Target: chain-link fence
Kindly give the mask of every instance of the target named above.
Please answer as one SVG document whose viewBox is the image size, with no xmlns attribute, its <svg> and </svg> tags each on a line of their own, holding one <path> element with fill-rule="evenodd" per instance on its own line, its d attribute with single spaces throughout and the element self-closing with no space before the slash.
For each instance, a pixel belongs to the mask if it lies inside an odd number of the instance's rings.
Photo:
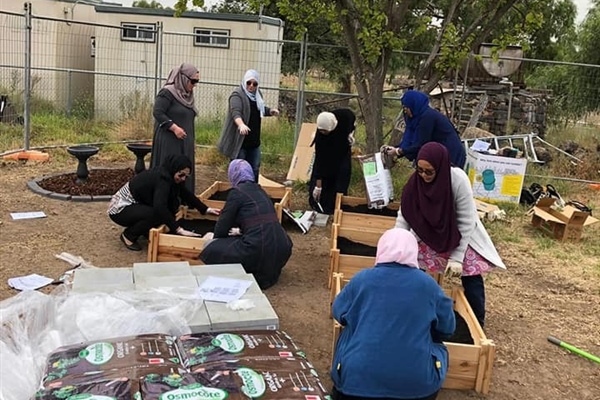
<svg viewBox="0 0 600 400">
<path fill-rule="evenodd" d="M 144 137 L 151 136 L 153 100 L 170 70 L 183 62 L 191 62 L 199 68 L 202 80 L 195 92 L 199 121 L 221 121 L 227 109 L 227 99 L 233 87 L 240 85 L 245 69 L 254 68 L 261 73 L 261 87 L 267 104 L 279 108 L 298 134 L 302 122 L 313 121 L 319 112 L 339 107 L 352 107 L 362 117 L 347 47 L 283 40 L 281 27 L 275 23 L 263 24 L 263 19 L 229 20 L 216 25 L 199 18 L 189 22 L 148 12 L 142 17 L 120 16 L 120 24 L 115 24 L 109 7 L 77 9 L 77 19 L 74 14 L 75 6 L 64 8 L 65 19 L 41 16 L 43 10 L 33 10 L 27 2 L 23 12 L 0 11 L 0 133 L 3 125 L 22 125 L 22 146 L 26 148 L 46 145 L 31 137 L 31 116 L 40 113 L 56 113 L 79 118 L 112 121 L 132 120 Z M 536 133 L 543 135 L 549 125 L 568 121 L 581 123 L 600 123 L 597 112 L 600 100 L 600 66 L 571 63 L 560 63 L 522 58 L 501 58 L 496 61 L 519 64 L 516 72 L 503 79 L 491 75 L 481 67 L 482 61 L 473 56 L 462 69 L 443 77 L 432 93 L 433 105 L 449 115 L 461 131 L 469 127 L 477 127 L 495 134 Z M 399 129 L 400 96 L 411 86 L 416 72 L 429 54 L 416 52 L 398 52 L 393 55 L 384 88 L 383 118 L 385 141 L 396 142 Z M 14 148 L 15 139 L 0 134 L 0 153 Z M 134 129 L 126 132 L 123 139 L 137 139 Z M 237 37 L 229 27 L 243 26 Z"/>
</svg>

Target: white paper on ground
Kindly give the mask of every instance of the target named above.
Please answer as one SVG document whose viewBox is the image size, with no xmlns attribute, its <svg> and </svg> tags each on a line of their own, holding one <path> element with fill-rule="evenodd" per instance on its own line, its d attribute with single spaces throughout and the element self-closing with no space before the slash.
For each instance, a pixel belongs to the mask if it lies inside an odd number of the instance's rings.
<svg viewBox="0 0 600 400">
<path fill-rule="evenodd" d="M 199 296 L 206 301 L 211 301 L 227 303 L 240 299 L 251 285 L 254 282 L 247 280 L 225 278 L 213 276 L 209 276 L 196 291 Z"/>
<path fill-rule="evenodd" d="M 54 281 L 54 279 L 43 276 L 36 274 L 31 274 L 31 275 L 19 277 L 11 278 L 8 279 L 8 285 L 15 289 L 24 291 L 31 290 L 35 290 L 46 286 Z"/>
<path fill-rule="evenodd" d="M 10 213 L 11 216 L 13 220 L 30 219 L 40 218 L 44 218 L 48 216 L 42 211 L 36 211 L 34 212 L 22 212 Z"/>
</svg>

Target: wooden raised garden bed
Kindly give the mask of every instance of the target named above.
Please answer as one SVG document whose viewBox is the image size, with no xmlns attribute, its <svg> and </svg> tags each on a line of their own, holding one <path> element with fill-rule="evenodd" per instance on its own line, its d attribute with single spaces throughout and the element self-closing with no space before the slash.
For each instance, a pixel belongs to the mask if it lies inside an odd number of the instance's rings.
<svg viewBox="0 0 600 400">
<path fill-rule="evenodd" d="M 147 262 L 160 262 L 187 261 L 193 265 L 204 264 L 198 259 L 199 255 L 208 241 L 200 237 L 188 237 L 170 233 L 165 225 L 161 225 L 160 227 L 149 230 L 149 238 L 147 258 Z M 204 234 L 213 231 L 218 217 L 211 215 L 203 215 L 195 210 L 191 210 L 186 207 L 181 207 L 175 217 L 185 229 L 192 230 L 198 233 Z"/>
<path fill-rule="evenodd" d="M 396 202 L 391 203 L 382 209 L 368 209 L 366 198 L 348 196 L 338 193 L 336 198 L 333 222 L 345 226 L 351 226 L 358 227 L 362 226 L 371 227 L 375 227 L 378 229 L 389 229 L 394 227 L 400 204 Z"/>
<path fill-rule="evenodd" d="M 487 394 L 490 388 L 495 354 L 495 343 L 486 337 L 463 293 L 462 288 L 454 287 L 450 290 L 446 290 L 446 294 L 454 300 L 454 308 L 457 321 L 457 327 L 455 333 L 449 341 L 445 342 L 449 353 L 449 367 L 446 379 L 443 385 L 444 389 L 473 390 L 478 393 Z M 336 296 L 347 281 L 342 274 L 335 274 L 333 286 Z M 336 343 L 343 328 L 338 322 L 333 320 L 333 329 L 332 358 Z"/>
<path fill-rule="evenodd" d="M 328 286 L 333 289 L 333 277 L 335 273 L 342 273 L 346 280 L 350 280 L 360 270 L 374 266 L 377 244 L 380 237 L 389 228 L 385 227 L 377 231 L 373 226 L 357 227 L 350 227 L 338 224 L 332 224 L 330 258 L 329 279 Z M 441 285 L 443 278 L 442 274 L 435 273 L 430 275 Z"/>
<path fill-rule="evenodd" d="M 228 192 L 231 188 L 230 182 L 216 181 L 198 196 L 208 207 L 223 209 L 225 202 Z M 284 187 L 265 186 L 261 186 L 273 201 L 278 219 L 281 223 L 282 219 L 283 209 L 291 207 L 291 195 L 292 189 Z"/>
</svg>

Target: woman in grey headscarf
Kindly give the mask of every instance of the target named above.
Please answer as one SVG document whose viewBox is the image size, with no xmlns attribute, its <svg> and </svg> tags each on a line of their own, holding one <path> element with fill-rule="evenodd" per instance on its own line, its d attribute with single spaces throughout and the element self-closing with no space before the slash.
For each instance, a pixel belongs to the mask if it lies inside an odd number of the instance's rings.
<svg viewBox="0 0 600 400">
<path fill-rule="evenodd" d="M 171 70 L 165 84 L 156 97 L 153 112 L 155 124 L 150 166 L 154 167 L 162 164 L 168 155 L 186 155 L 192 162 L 192 166 L 195 166 L 195 134 L 194 119 L 198 112 L 194 104 L 194 96 L 193 91 L 194 87 L 199 81 L 199 70 L 191 64 L 184 63 Z M 187 189 L 194 193 L 195 172 L 193 167 L 191 176 L 185 183 Z"/>
<path fill-rule="evenodd" d="M 229 108 L 217 147 L 219 151 L 230 159 L 245 159 L 251 166 L 255 177 L 255 181 L 258 182 L 261 154 L 260 148 L 261 122 L 262 117 L 279 115 L 279 110 L 275 108 L 270 108 L 265 105 L 261 92 L 258 88 L 259 82 L 259 73 L 255 70 L 251 69 L 246 71 L 240 86 L 233 90 L 229 98 Z"/>
</svg>

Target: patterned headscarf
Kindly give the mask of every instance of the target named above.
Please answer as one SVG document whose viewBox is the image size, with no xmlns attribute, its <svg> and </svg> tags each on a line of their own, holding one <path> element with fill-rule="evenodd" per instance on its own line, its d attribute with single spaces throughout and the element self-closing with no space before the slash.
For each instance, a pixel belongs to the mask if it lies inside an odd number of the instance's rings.
<svg viewBox="0 0 600 400">
<path fill-rule="evenodd" d="M 184 63 L 177 67 L 172 69 L 169 74 L 166 82 L 163 87 L 169 91 L 175 98 L 179 102 L 186 107 L 191 109 L 198 115 L 198 111 L 194 104 L 194 97 L 193 90 L 188 92 L 186 89 L 186 85 L 192 78 L 196 74 L 200 71 L 194 66 L 188 63 Z"/>
<path fill-rule="evenodd" d="M 250 181 L 254 182 L 255 179 L 253 170 L 249 163 L 245 160 L 241 159 L 235 159 L 230 162 L 228 169 L 228 178 L 231 184 L 235 189 L 238 185 L 243 182 Z"/>
<path fill-rule="evenodd" d="M 246 87 L 246 83 L 253 78 L 257 83 L 260 83 L 259 78 L 259 74 L 255 69 L 247 70 L 241 83 L 242 88 L 249 99 L 256 102 L 257 107 L 260 112 L 261 117 L 265 117 L 265 104 L 263 100 L 257 85 L 256 91 L 253 93 L 249 92 Z"/>
<path fill-rule="evenodd" d="M 393 262 L 418 269 L 418 246 L 417 241 L 413 234 L 406 230 L 398 228 L 393 228 L 385 232 L 380 238 L 377 245 L 376 264 Z"/>
</svg>

